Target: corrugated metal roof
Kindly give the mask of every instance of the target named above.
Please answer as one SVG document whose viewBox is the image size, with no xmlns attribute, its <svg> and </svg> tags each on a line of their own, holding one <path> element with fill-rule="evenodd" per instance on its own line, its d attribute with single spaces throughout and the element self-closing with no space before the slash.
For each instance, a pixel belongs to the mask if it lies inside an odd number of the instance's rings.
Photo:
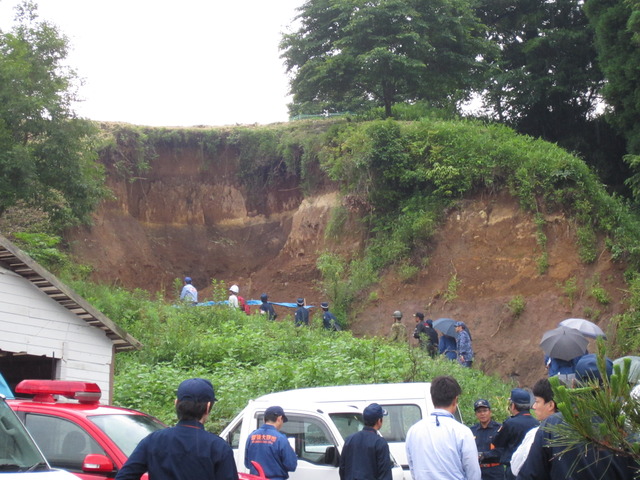
<svg viewBox="0 0 640 480">
<path fill-rule="evenodd" d="M 114 344 L 116 352 L 123 351 L 128 351 L 141 348 L 142 344 L 117 325 L 105 315 L 90 305 L 87 301 L 43 267 L 36 262 L 19 248 L 0 234 L 0 265 L 12 271 L 26 279 L 52 299 L 93 327 L 100 328 Z"/>
</svg>

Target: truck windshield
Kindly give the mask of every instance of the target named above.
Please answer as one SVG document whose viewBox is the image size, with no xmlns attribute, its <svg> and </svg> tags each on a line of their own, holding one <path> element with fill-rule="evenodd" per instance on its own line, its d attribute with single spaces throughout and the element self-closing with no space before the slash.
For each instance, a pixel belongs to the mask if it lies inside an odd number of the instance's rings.
<svg viewBox="0 0 640 480">
<path fill-rule="evenodd" d="M 414 404 L 388 405 L 380 404 L 389 413 L 384 418 L 380 434 L 389 442 L 404 442 L 408 431 L 411 426 L 422 418 L 420 407 Z M 329 415 L 345 440 L 350 435 L 362 429 L 364 425 L 361 413 L 333 413 Z"/>
<path fill-rule="evenodd" d="M 361 413 L 330 413 L 330 417 L 340 433 L 343 439 L 345 439 L 350 435 L 363 429 L 364 423 Z"/>
<path fill-rule="evenodd" d="M 157 430 L 167 427 L 165 425 L 153 417 L 145 415 L 112 414 L 114 415 L 98 415 L 87 417 L 97 426 L 110 438 L 127 457 L 129 457 L 139 442 L 149 434 Z"/>
<path fill-rule="evenodd" d="M 25 428 L 13 411 L 6 403 L 4 397 L 0 395 L 0 473 L 14 471 L 32 471 L 45 469 L 49 469 L 48 465 L 32 439 L 27 432 Z"/>
</svg>

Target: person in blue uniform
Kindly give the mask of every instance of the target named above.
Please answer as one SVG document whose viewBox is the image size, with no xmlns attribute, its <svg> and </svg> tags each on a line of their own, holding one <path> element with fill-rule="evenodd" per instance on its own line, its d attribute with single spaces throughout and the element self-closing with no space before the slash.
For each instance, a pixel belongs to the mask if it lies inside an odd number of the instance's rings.
<svg viewBox="0 0 640 480">
<path fill-rule="evenodd" d="M 289 473 L 297 468 L 297 457 L 284 434 L 279 432 L 283 424 L 288 420 L 283 409 L 277 405 L 266 408 L 264 415 L 264 424 L 249 435 L 245 448 L 245 466 L 250 469 L 251 474 L 258 475 L 258 471 L 252 462 L 257 462 L 262 468 L 266 477 L 271 480 L 283 480 L 289 478 Z"/>
<path fill-rule="evenodd" d="M 363 410 L 364 429 L 347 437 L 340 458 L 339 472 L 340 480 L 392 480 L 392 466 L 389 447 L 387 442 L 378 432 L 383 423 L 383 419 L 388 413 L 378 403 L 372 403 Z"/>
<path fill-rule="evenodd" d="M 618 455 L 611 451 L 589 443 L 581 444 L 569 449 L 557 443 L 557 433 L 553 427 L 563 424 L 565 428 L 571 428 L 564 423 L 562 412 L 557 412 L 546 418 L 537 431 L 527 457 L 517 477 L 518 480 L 552 480 L 559 479 L 582 480 L 628 480 L 635 479 L 640 468 L 640 464 L 634 459 L 628 456 Z M 598 369 L 596 355 L 589 354 L 582 357 L 576 364 L 576 381 L 585 382 L 592 380 L 601 380 L 601 375 Z M 606 359 L 606 376 L 611 375 L 613 367 L 611 360 Z M 602 421 L 594 417 L 594 423 Z"/>
<path fill-rule="evenodd" d="M 341 329 L 337 320 L 337 319 L 333 313 L 329 311 L 329 304 L 326 302 L 322 302 L 320 305 L 323 311 L 323 317 L 322 317 L 324 329 L 336 331 Z"/>
<path fill-rule="evenodd" d="M 474 353 L 473 352 L 471 338 L 464 322 L 459 321 L 455 323 L 455 328 L 457 335 L 456 342 L 456 346 L 458 357 L 458 361 L 462 366 L 470 368 L 472 365 Z"/>
<path fill-rule="evenodd" d="M 505 476 L 505 480 L 512 480 L 516 478 L 512 473 L 510 467 L 511 456 L 516 449 L 520 444 L 529 430 L 539 425 L 539 422 L 530 414 L 531 400 L 531 396 L 528 391 L 520 388 L 516 388 L 511 391 L 509 409 L 512 416 L 504 421 L 502 426 L 495 437 L 494 442 L 495 447 L 502 450 L 500 461 L 506 467 Z"/>
<path fill-rule="evenodd" d="M 504 467 L 500 462 L 500 450 L 496 449 L 493 443 L 495 437 L 501 426 L 501 424 L 492 419 L 492 413 L 490 403 L 485 399 L 478 399 L 474 404 L 474 409 L 478 423 L 470 427 L 475 439 L 478 450 L 479 460 L 481 470 L 482 480 L 504 480 Z"/>
<path fill-rule="evenodd" d="M 296 309 L 294 317 L 295 319 L 295 326 L 302 326 L 300 325 L 308 326 L 309 322 L 309 314 L 308 310 L 304 306 L 305 301 L 304 298 L 297 298 L 297 304 L 298 308 Z"/>
<path fill-rule="evenodd" d="M 268 295 L 265 293 L 261 294 L 261 299 L 262 303 L 259 309 L 260 313 L 267 315 L 268 320 L 273 321 L 277 318 L 277 314 L 272 304 L 268 300 Z"/>
<path fill-rule="evenodd" d="M 116 476 L 116 480 L 139 480 L 146 471 L 150 479 L 177 480 L 237 480 L 238 476 L 232 449 L 226 442 L 216 435 L 205 431 L 204 424 L 209 416 L 211 408 L 216 400 L 212 384 L 207 380 L 199 378 L 184 380 L 178 388 L 175 406 L 179 421 L 176 426 L 151 433 L 140 442 Z"/>
</svg>

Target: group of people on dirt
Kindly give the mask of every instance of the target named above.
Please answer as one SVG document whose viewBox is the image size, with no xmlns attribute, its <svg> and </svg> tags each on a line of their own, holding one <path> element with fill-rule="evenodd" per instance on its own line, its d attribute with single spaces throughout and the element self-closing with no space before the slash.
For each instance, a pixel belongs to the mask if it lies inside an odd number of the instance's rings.
<svg viewBox="0 0 640 480">
<path fill-rule="evenodd" d="M 462 365 L 466 367 L 471 367 L 473 362 L 474 357 L 470 332 L 465 323 L 461 321 L 455 322 L 456 337 L 444 334 L 440 336 L 434 328 L 433 320 L 425 319 L 423 312 L 416 312 L 413 316 L 415 320 L 415 328 L 412 337 L 418 340 L 418 345 L 423 349 L 427 351 L 432 358 L 439 354 L 453 361 L 457 360 Z M 390 341 L 402 343 L 408 340 L 406 327 L 402 322 L 402 312 L 398 310 L 391 314 L 394 320 L 388 337 Z"/>
<path fill-rule="evenodd" d="M 233 308 L 238 309 L 250 316 L 251 310 L 245 299 L 239 294 L 240 290 L 237 284 L 233 284 L 229 289 L 228 305 Z M 184 285 L 180 294 L 180 300 L 191 305 L 196 305 L 198 302 L 198 290 L 193 286 L 191 277 L 184 277 Z M 308 326 L 310 315 L 304 298 L 298 298 L 296 301 L 296 309 L 294 315 L 294 322 L 296 326 Z M 328 302 L 322 302 L 320 306 L 323 312 L 322 320 L 323 326 L 326 330 L 339 331 L 341 327 L 335 315 L 330 311 Z M 278 315 L 275 310 L 273 303 L 269 302 L 267 293 L 262 293 L 260 299 L 259 314 L 267 316 L 268 320 L 275 321 Z"/>
</svg>

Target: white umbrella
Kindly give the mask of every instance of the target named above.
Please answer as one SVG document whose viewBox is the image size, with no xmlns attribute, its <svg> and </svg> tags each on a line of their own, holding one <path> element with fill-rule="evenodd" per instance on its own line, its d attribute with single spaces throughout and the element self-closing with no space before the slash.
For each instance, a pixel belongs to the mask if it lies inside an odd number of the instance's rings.
<svg viewBox="0 0 640 480">
<path fill-rule="evenodd" d="M 602 337 L 606 339 L 606 336 L 602 329 L 597 325 L 589 320 L 577 318 L 570 318 L 560 322 L 559 325 L 577 330 L 583 335 L 587 337 L 592 338 Z"/>
</svg>

